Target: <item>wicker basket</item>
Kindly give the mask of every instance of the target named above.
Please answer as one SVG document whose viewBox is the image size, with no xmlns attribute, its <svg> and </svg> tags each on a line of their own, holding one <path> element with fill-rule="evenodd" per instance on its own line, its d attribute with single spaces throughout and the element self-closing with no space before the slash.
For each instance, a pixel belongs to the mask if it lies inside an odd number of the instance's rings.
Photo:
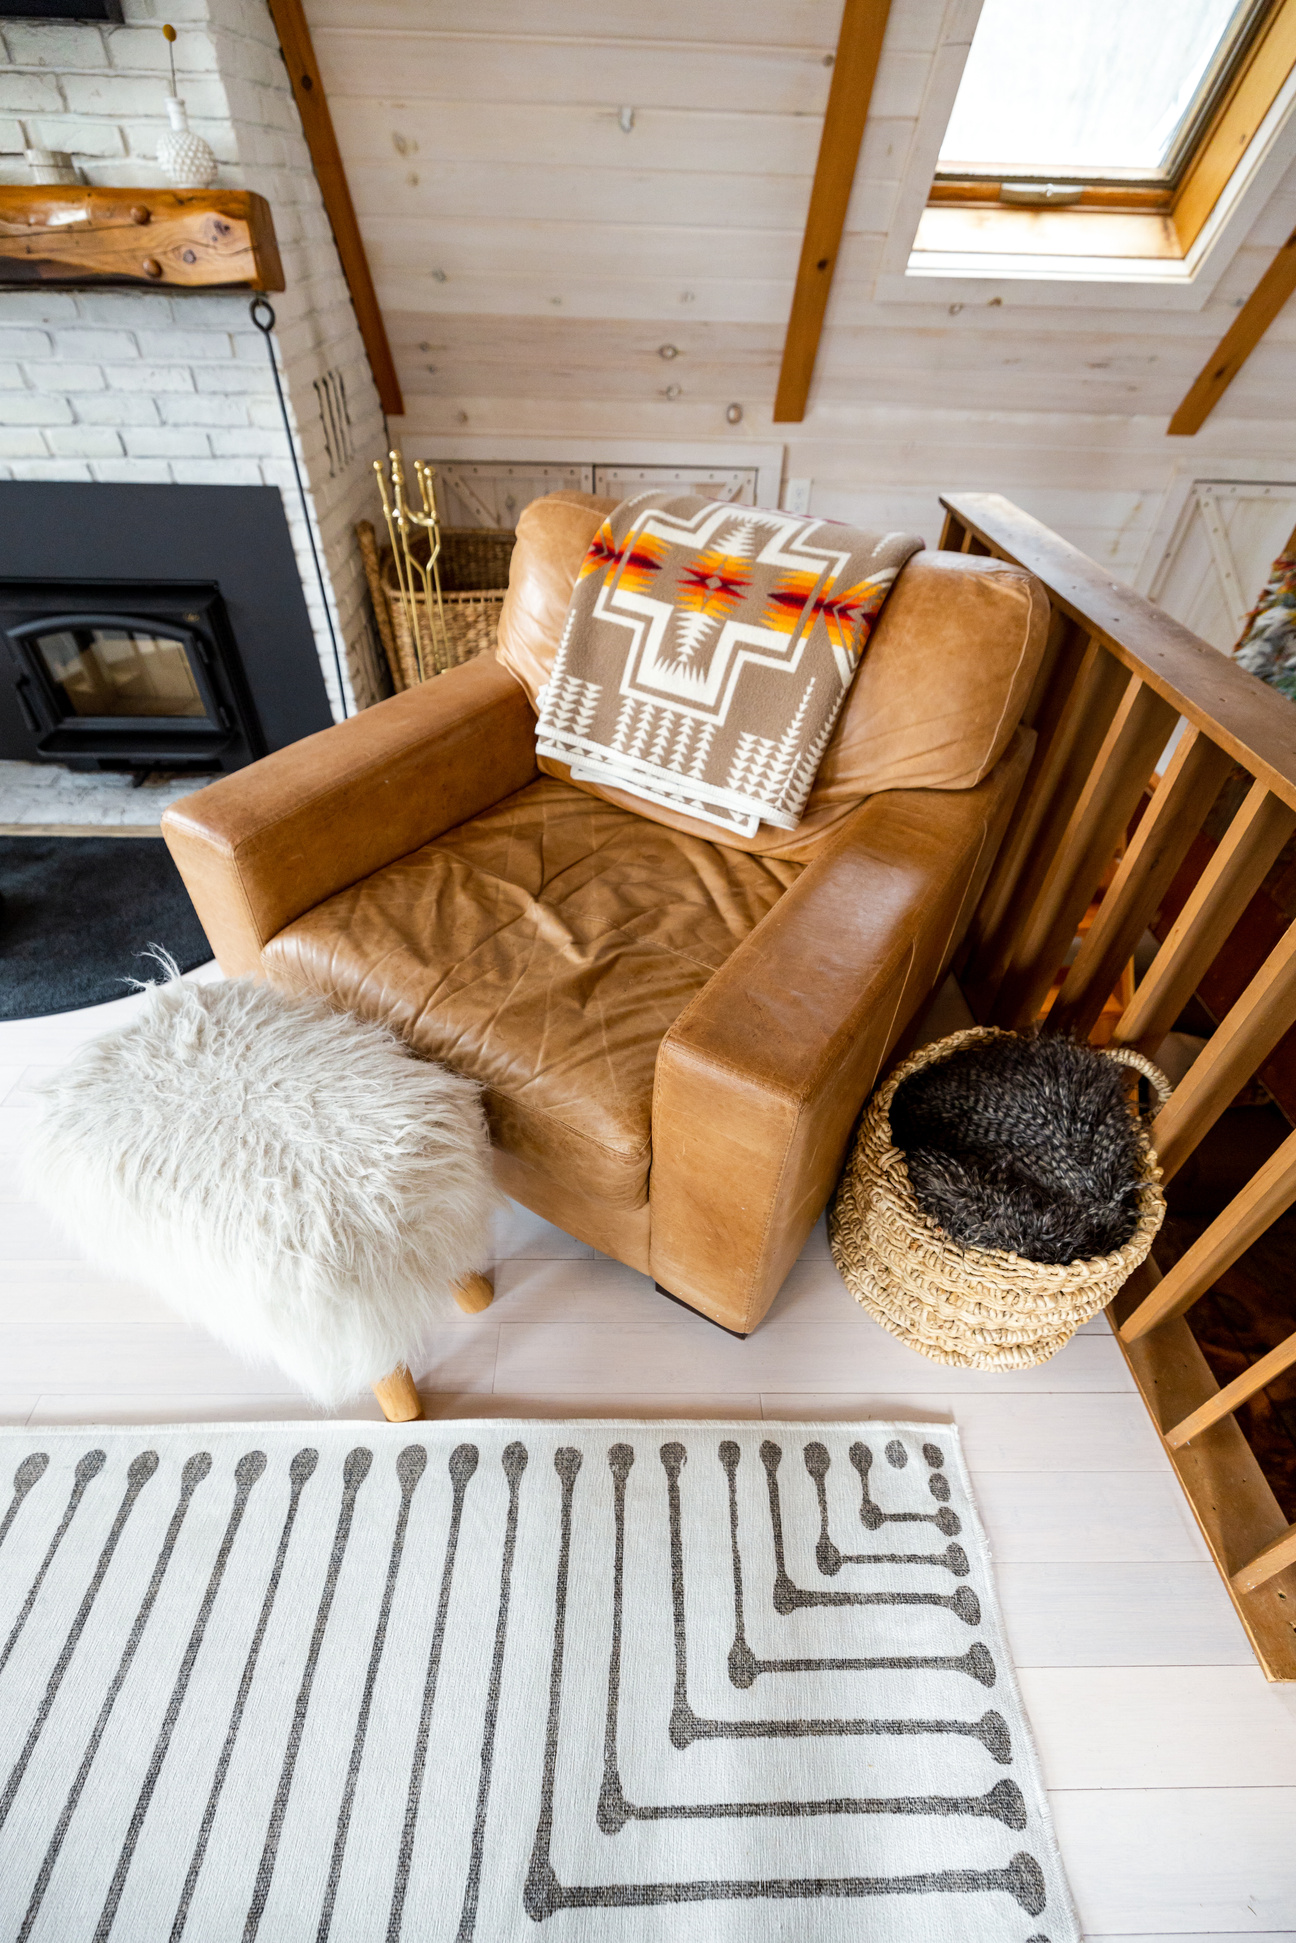
<svg viewBox="0 0 1296 1943">
<path fill-rule="evenodd" d="M 508 585 L 511 558 L 516 539 L 515 531 L 484 528 L 442 528 L 442 550 L 439 561 L 443 593 L 465 593 L 498 590 L 501 595 Z"/>
<path fill-rule="evenodd" d="M 1016 1369 L 1041 1364 L 1057 1352 L 1084 1322 L 1103 1309 L 1149 1252 L 1166 1213 L 1156 1156 L 1141 1125 L 1142 1182 L 1138 1225 L 1127 1243 L 1109 1256 L 1057 1265 L 1034 1262 L 1012 1253 L 979 1250 L 957 1243 L 921 1209 L 911 1189 L 904 1156 L 891 1142 L 890 1106 L 897 1089 L 907 1077 L 962 1050 L 1004 1036 L 996 1027 L 963 1030 L 921 1049 L 892 1074 L 871 1101 L 829 1210 L 829 1239 L 836 1264 L 855 1299 L 887 1330 L 936 1362 L 977 1369 Z M 1163 1106 L 1171 1090 L 1167 1080 L 1149 1060 L 1125 1048 L 1108 1048 L 1105 1055 L 1144 1074 Z"/>
<path fill-rule="evenodd" d="M 492 529 L 442 529 L 442 549 L 439 561 L 447 654 L 439 658 L 421 593 L 414 596 L 423 658 L 422 676 L 406 603 L 400 591 L 389 547 L 379 552 L 371 523 L 359 522 L 357 532 L 379 631 L 396 691 L 411 687 L 448 666 L 456 666 L 495 645 L 516 534 Z"/>
</svg>

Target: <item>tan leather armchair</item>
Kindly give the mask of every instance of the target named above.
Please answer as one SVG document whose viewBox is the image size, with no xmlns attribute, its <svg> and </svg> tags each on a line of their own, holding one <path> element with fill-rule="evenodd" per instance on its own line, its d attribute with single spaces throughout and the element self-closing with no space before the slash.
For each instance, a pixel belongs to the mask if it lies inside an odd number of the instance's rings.
<svg viewBox="0 0 1296 1943">
<path fill-rule="evenodd" d="M 764 830 L 739 847 L 716 845 L 702 825 L 536 766 L 533 699 L 552 659 L 576 571 L 607 502 L 565 493 L 531 505 L 521 519 L 498 656 L 484 656 L 215 783 L 167 812 L 163 830 L 224 971 L 258 975 L 387 1023 L 421 1054 L 481 1080 L 503 1189 L 574 1235 L 653 1277 L 660 1288 L 740 1335 L 764 1315 L 831 1192 L 857 1115 L 884 1062 L 942 978 L 979 898 L 1026 769 L 1033 737 L 1016 726 L 1041 658 L 1047 607 L 1042 588 L 1019 569 L 990 559 L 917 554 L 888 599 L 797 832 Z"/>
</svg>

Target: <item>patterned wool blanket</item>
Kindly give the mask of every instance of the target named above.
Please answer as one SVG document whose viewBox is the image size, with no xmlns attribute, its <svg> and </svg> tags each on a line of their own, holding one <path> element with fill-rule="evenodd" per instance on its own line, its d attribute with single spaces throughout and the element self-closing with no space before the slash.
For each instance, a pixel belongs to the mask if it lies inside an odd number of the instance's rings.
<svg viewBox="0 0 1296 1943">
<path fill-rule="evenodd" d="M 923 540 L 900 532 L 874 536 L 831 522 L 655 491 L 626 500 L 602 525 L 582 565 L 551 677 L 541 692 L 536 751 L 569 766 L 574 778 L 611 786 L 749 838 L 762 823 L 794 831 L 883 600 L 901 567 Z"/>
</svg>

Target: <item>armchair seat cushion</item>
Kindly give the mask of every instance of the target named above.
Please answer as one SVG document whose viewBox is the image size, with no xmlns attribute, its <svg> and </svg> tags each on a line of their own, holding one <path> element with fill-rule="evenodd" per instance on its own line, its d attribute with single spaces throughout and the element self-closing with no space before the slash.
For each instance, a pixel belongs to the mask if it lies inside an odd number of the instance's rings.
<svg viewBox="0 0 1296 1943">
<path fill-rule="evenodd" d="M 647 1202 L 654 1075 L 659 1044 L 677 1017 L 801 872 L 798 864 L 744 853 L 652 822 L 557 779 L 543 778 L 320 904 L 273 937 L 261 953 L 266 976 L 284 989 L 316 993 L 360 1016 L 387 1024 L 418 1053 L 481 1081 L 494 1142 L 531 1166 L 617 1208 L 636 1208 Z"/>
</svg>

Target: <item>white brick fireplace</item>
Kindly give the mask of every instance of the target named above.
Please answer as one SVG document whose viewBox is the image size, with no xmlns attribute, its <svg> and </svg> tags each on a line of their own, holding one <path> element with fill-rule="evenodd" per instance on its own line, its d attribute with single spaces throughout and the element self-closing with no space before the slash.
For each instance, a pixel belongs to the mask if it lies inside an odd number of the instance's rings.
<svg viewBox="0 0 1296 1943">
<path fill-rule="evenodd" d="M 263 0 L 125 0 L 123 25 L 5 20 L 0 23 L 0 182 L 27 182 L 24 148 L 67 150 L 86 181 L 98 184 L 167 186 L 154 158 L 169 85 L 163 21 L 174 23 L 177 90 L 188 104 L 191 126 L 210 143 L 221 164 L 215 186 L 256 190 L 271 206 L 288 288 L 271 296 L 285 392 L 349 687 L 348 709 L 366 705 L 382 691 L 353 523 L 376 512 L 371 462 L 387 449 L 384 423 L 269 13 Z M 339 711 L 332 652 L 263 337 L 250 322 L 248 292 L 169 293 L 144 289 L 56 290 L 0 290 L 0 478 L 194 484 L 270 484 L 281 491 L 331 703 Z"/>
</svg>

